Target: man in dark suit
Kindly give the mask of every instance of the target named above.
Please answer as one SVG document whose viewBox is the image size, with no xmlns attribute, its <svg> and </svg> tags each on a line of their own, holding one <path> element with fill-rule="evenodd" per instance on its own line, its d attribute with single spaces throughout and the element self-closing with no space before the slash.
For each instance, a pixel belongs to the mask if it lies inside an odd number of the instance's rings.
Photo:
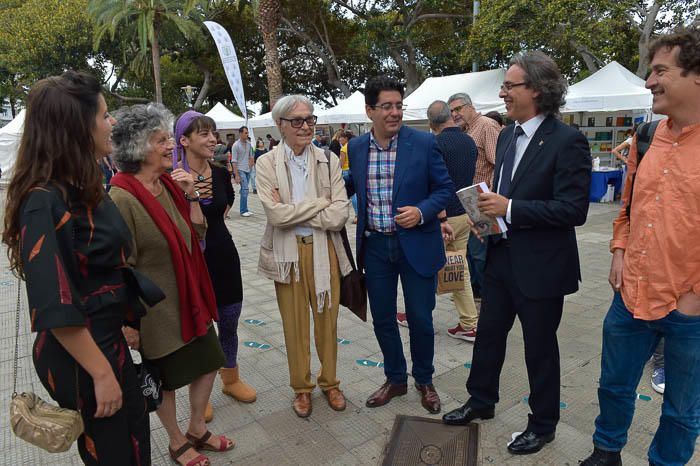
<svg viewBox="0 0 700 466">
<path fill-rule="evenodd" d="M 590 150 L 585 136 L 556 119 L 559 109 L 563 104 L 566 86 L 555 63 L 542 52 L 529 52 L 513 57 L 499 94 L 506 104 L 507 114 L 516 123 L 501 131 L 497 145 L 493 192 L 480 195 L 479 209 L 487 215 L 503 216 L 508 226 L 507 234 L 490 237 L 485 274 L 485 287 L 470 375 L 466 384 L 470 397 L 465 405 L 443 416 L 443 423 L 463 425 L 475 419 L 488 419 L 494 417 L 494 407 L 498 400 L 499 379 L 505 356 L 507 336 L 517 315 L 522 325 L 530 389 L 529 404 L 532 412 L 525 430 L 507 448 L 513 455 L 534 453 L 553 440 L 560 412 L 560 360 L 556 333 L 562 314 L 564 295 L 576 292 L 580 278 L 579 258 L 574 227 L 586 222 L 591 174 Z"/>
<path fill-rule="evenodd" d="M 359 267 L 365 270 L 367 287 L 375 334 L 383 354 L 386 382 L 367 399 L 366 407 L 378 407 L 407 392 L 407 367 L 396 319 L 397 280 L 401 279 L 409 328 L 411 356 L 413 364 L 412 373 L 424 407 L 431 413 L 440 412 L 440 399 L 432 384 L 434 345 L 432 314 L 435 304 L 436 274 L 445 263 L 445 254 L 438 215 L 446 206 L 453 192 L 453 186 L 440 151 L 432 135 L 402 126 L 404 87 L 396 79 L 380 76 L 369 80 L 365 89 L 366 113 L 373 123 L 373 130 L 348 142 L 348 153 L 350 169 L 346 182 L 349 196 L 356 192 L 358 205 L 357 250 Z"/>
</svg>

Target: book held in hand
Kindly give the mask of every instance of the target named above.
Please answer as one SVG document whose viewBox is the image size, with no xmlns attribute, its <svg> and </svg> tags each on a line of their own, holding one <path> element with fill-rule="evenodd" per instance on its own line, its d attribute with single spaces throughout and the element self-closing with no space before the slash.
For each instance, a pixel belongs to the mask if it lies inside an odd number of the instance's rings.
<svg viewBox="0 0 700 466">
<path fill-rule="evenodd" d="M 464 188 L 456 192 L 458 198 L 465 209 L 467 214 L 474 224 L 475 228 L 482 237 L 497 234 L 501 234 L 507 231 L 507 227 L 502 217 L 490 217 L 480 212 L 477 206 L 478 198 L 480 193 L 486 193 L 490 192 L 488 186 L 483 182 Z"/>
</svg>

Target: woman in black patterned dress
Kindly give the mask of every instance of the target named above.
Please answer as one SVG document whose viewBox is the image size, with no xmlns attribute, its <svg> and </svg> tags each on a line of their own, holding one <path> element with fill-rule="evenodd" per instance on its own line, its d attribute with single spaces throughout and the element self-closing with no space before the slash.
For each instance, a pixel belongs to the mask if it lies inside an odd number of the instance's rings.
<svg viewBox="0 0 700 466">
<path fill-rule="evenodd" d="M 186 161 L 189 169 L 195 178 L 195 186 L 200 196 L 200 205 L 207 221 L 207 227 L 204 254 L 216 297 L 219 320 L 218 325 L 220 342 L 226 356 L 226 361 L 223 368 L 219 370 L 224 393 L 239 401 L 248 403 L 256 401 L 256 390 L 240 378 L 237 356 L 238 342 L 237 328 L 242 309 L 243 293 L 240 258 L 224 219 L 234 201 L 234 192 L 228 170 L 211 162 L 216 142 L 215 132 L 217 127 L 212 119 L 196 111 L 187 111 L 180 116 L 176 123 L 176 149 Z"/>
<path fill-rule="evenodd" d="M 161 290 L 126 265 L 131 237 L 128 228 L 102 187 L 102 175 L 97 161 L 111 152 L 111 131 L 114 120 L 108 112 L 99 84 L 92 76 L 68 71 L 59 77 L 51 77 L 38 82 L 29 93 L 24 130 L 13 177 L 8 188 L 3 240 L 7 245 L 11 268 L 26 280 L 32 330 L 37 332 L 32 354 L 36 372 L 51 397 L 63 407 L 80 410 L 86 430 L 77 443 L 83 463 L 90 465 L 147 465 L 151 462 L 149 420 L 131 357 L 122 330 L 123 325 L 138 327 L 143 308 L 138 298 L 153 304 L 163 297 Z"/>
</svg>

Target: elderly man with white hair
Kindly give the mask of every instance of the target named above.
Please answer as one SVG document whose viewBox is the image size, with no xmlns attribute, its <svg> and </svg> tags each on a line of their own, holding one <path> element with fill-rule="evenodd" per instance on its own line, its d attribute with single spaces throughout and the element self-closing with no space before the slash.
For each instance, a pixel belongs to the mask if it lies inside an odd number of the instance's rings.
<svg viewBox="0 0 700 466">
<path fill-rule="evenodd" d="M 342 411 L 347 406 L 336 376 L 337 352 L 337 321 L 339 305 L 341 276 L 347 275 L 352 269 L 339 233 L 347 221 L 349 204 L 338 158 L 330 152 L 325 152 L 312 144 L 316 119 L 313 113 L 313 104 L 304 96 L 292 95 L 281 98 L 273 107 L 272 116 L 282 135 L 282 140 L 276 147 L 258 159 L 257 166 L 258 194 L 267 217 L 267 223 L 261 246 L 258 270 L 260 274 L 275 281 L 276 294 L 283 325 L 290 376 L 290 384 L 295 393 L 293 408 L 298 417 L 308 417 L 312 411 L 311 396 L 315 383 L 311 380 L 310 361 L 310 313 L 314 321 L 314 339 L 321 366 L 317 381 L 332 409 Z"/>
</svg>

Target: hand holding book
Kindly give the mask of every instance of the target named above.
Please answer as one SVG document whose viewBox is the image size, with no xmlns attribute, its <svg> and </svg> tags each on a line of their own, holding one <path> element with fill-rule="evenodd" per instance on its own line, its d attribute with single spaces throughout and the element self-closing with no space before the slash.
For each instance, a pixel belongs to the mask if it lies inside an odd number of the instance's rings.
<svg viewBox="0 0 700 466">
<path fill-rule="evenodd" d="M 479 238 L 486 236 L 496 234 L 501 234 L 508 230 L 502 216 L 494 215 L 489 215 L 485 212 L 497 213 L 503 209 L 500 201 L 501 196 L 485 196 L 485 199 L 480 201 L 481 193 L 490 193 L 488 186 L 483 182 L 461 189 L 456 193 L 465 210 L 472 224 L 472 229 Z M 479 210 L 482 205 L 485 211 Z"/>
</svg>

